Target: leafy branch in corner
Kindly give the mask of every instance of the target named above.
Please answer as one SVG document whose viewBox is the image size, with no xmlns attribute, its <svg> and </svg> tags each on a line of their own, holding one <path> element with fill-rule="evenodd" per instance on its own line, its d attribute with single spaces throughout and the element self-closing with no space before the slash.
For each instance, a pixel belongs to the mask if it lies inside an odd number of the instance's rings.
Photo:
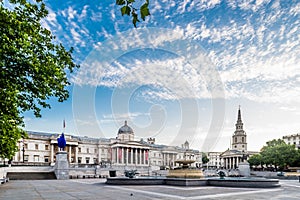
<svg viewBox="0 0 300 200">
<path fill-rule="evenodd" d="M 135 28 L 138 21 L 139 23 L 140 21 L 138 15 L 138 11 L 139 11 L 140 17 L 144 22 L 147 15 L 148 17 L 150 14 L 148 6 L 149 6 L 149 0 L 142 0 L 145 2 L 140 6 L 139 10 L 138 8 L 136 8 L 135 3 L 138 3 L 134 0 L 116 0 L 116 4 L 123 7 L 121 7 L 121 13 L 123 17 L 125 15 L 132 16 L 132 22 Z"/>
</svg>

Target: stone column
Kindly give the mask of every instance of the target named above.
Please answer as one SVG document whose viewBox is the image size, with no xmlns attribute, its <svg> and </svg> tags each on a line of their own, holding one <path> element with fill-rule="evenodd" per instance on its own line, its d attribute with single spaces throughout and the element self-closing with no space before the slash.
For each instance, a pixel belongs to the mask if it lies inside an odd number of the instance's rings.
<svg viewBox="0 0 300 200">
<path fill-rule="evenodd" d="M 131 164 L 135 164 L 133 162 L 133 149 L 131 149 L 131 155 L 130 153 L 131 159 Z"/>
<path fill-rule="evenodd" d="M 53 163 L 54 161 L 54 145 L 52 144 L 50 144 L 51 153 L 50 154 L 50 162 Z"/>
<path fill-rule="evenodd" d="M 144 154 L 143 152 L 144 158 L 144 163 L 146 166 L 146 149 L 144 149 Z"/>
<path fill-rule="evenodd" d="M 126 163 L 124 164 L 128 165 L 128 160 L 129 154 L 128 156 L 129 152 L 129 148 L 126 148 Z"/>
<path fill-rule="evenodd" d="M 124 164 L 125 162 L 123 161 L 125 161 L 124 148 L 125 147 L 120 148 L 123 150 L 121 150 L 122 152 L 121 163 Z"/>
<path fill-rule="evenodd" d="M 69 148 L 68 151 L 69 149 L 68 154 L 68 160 L 70 164 L 71 162 L 71 158 L 72 150 L 72 146 L 67 147 Z"/>
<path fill-rule="evenodd" d="M 138 149 L 136 147 L 135 152 L 135 163 L 137 166 L 138 162 L 138 158 L 137 160 L 138 154 Z"/>
<path fill-rule="evenodd" d="M 116 163 L 119 164 L 119 148 L 117 146 L 116 151 Z"/>
<path fill-rule="evenodd" d="M 140 149 L 140 155 L 139 153 L 140 160 L 140 164 L 143 164 L 142 159 L 142 157 L 143 149 Z"/>
<path fill-rule="evenodd" d="M 75 149 L 75 153 L 74 158 L 75 156 L 74 160 L 75 158 L 75 163 L 78 164 L 78 146 L 76 146 Z"/>
</svg>

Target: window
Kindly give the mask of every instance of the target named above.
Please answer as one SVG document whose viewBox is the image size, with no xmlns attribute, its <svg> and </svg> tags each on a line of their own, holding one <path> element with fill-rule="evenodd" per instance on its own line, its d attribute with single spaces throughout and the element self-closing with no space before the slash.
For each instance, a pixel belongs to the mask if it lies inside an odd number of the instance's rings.
<svg viewBox="0 0 300 200">
<path fill-rule="evenodd" d="M 81 152 L 81 148 L 79 146 L 78 151 L 80 154 Z"/>
<path fill-rule="evenodd" d="M 78 163 L 81 163 L 82 162 L 82 158 L 80 157 L 78 157 Z"/>
<path fill-rule="evenodd" d="M 86 157 L 86 164 L 89 164 L 90 158 L 88 157 Z"/>
<path fill-rule="evenodd" d="M 28 149 L 28 144 L 26 142 L 24 145 L 25 150 L 26 149 Z"/>
<path fill-rule="evenodd" d="M 89 153 L 89 148 L 87 148 L 87 153 Z"/>
<path fill-rule="evenodd" d="M 93 158 L 93 163 L 96 164 L 97 164 L 97 158 Z"/>
<path fill-rule="evenodd" d="M 29 155 L 24 155 L 24 160 L 26 163 L 27 161 L 28 163 Z"/>
<path fill-rule="evenodd" d="M 39 162 L 39 155 L 34 155 L 34 162 Z"/>
<path fill-rule="evenodd" d="M 35 150 L 38 150 L 38 144 L 35 144 Z"/>
<path fill-rule="evenodd" d="M 45 146 L 45 150 L 49 150 L 49 145 L 46 144 Z"/>
<path fill-rule="evenodd" d="M 235 136 L 235 143 L 237 143 L 237 138 Z"/>
<path fill-rule="evenodd" d="M 47 156 L 44 157 L 44 162 L 47 162 L 45 163 L 49 162 L 49 157 Z"/>
<path fill-rule="evenodd" d="M 244 143 L 244 137 L 242 137 L 242 143 Z"/>
<path fill-rule="evenodd" d="M 96 154 L 97 153 L 97 149 L 94 149 L 94 153 Z"/>
</svg>

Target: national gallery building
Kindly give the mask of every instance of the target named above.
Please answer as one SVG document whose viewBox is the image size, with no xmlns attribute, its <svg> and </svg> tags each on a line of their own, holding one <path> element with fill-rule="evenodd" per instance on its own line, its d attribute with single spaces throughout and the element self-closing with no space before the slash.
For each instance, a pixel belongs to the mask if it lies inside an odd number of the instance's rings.
<svg viewBox="0 0 300 200">
<path fill-rule="evenodd" d="M 145 141 L 141 140 L 137 142 L 134 138 L 134 132 L 125 120 L 125 124 L 119 128 L 116 138 L 94 138 L 69 135 L 65 135 L 66 142 L 66 146 L 65 150 L 67 154 L 70 165 L 99 165 L 102 167 L 123 168 L 143 168 L 151 166 L 153 169 L 166 168 L 173 168 L 175 165 L 175 160 L 184 159 L 191 159 L 196 161 L 192 166 L 200 168 L 202 165 L 202 153 L 197 150 L 190 149 L 187 141 L 179 147 L 175 146 L 160 145 L 155 143 L 155 138 L 149 138 Z M 15 155 L 12 162 L 13 165 L 21 165 L 25 164 L 30 165 L 54 165 L 58 148 L 57 139 L 61 134 L 56 134 L 36 132 L 28 132 L 28 137 L 25 139 L 21 139 L 18 143 L 19 150 Z"/>
</svg>

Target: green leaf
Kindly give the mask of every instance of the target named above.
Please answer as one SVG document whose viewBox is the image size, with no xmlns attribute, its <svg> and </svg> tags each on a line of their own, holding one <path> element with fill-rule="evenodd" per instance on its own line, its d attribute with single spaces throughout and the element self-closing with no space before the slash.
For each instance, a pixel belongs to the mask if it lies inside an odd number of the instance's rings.
<svg viewBox="0 0 300 200">
<path fill-rule="evenodd" d="M 119 5 L 124 5 L 125 4 L 125 0 L 116 0 L 116 4 Z"/>
<path fill-rule="evenodd" d="M 138 18 L 138 15 L 134 12 L 132 12 L 132 17 L 133 17 L 132 21 L 134 25 L 135 29 L 137 27 L 136 24 L 138 22 L 140 22 Z"/>
<path fill-rule="evenodd" d="M 140 9 L 141 19 L 142 17 L 143 21 L 145 21 L 145 17 L 150 15 L 149 9 L 148 6 L 150 4 L 146 3 L 142 5 Z"/>
<path fill-rule="evenodd" d="M 126 15 L 130 16 L 131 8 L 128 6 L 123 6 L 121 9 L 122 16 L 126 14 Z"/>
</svg>

